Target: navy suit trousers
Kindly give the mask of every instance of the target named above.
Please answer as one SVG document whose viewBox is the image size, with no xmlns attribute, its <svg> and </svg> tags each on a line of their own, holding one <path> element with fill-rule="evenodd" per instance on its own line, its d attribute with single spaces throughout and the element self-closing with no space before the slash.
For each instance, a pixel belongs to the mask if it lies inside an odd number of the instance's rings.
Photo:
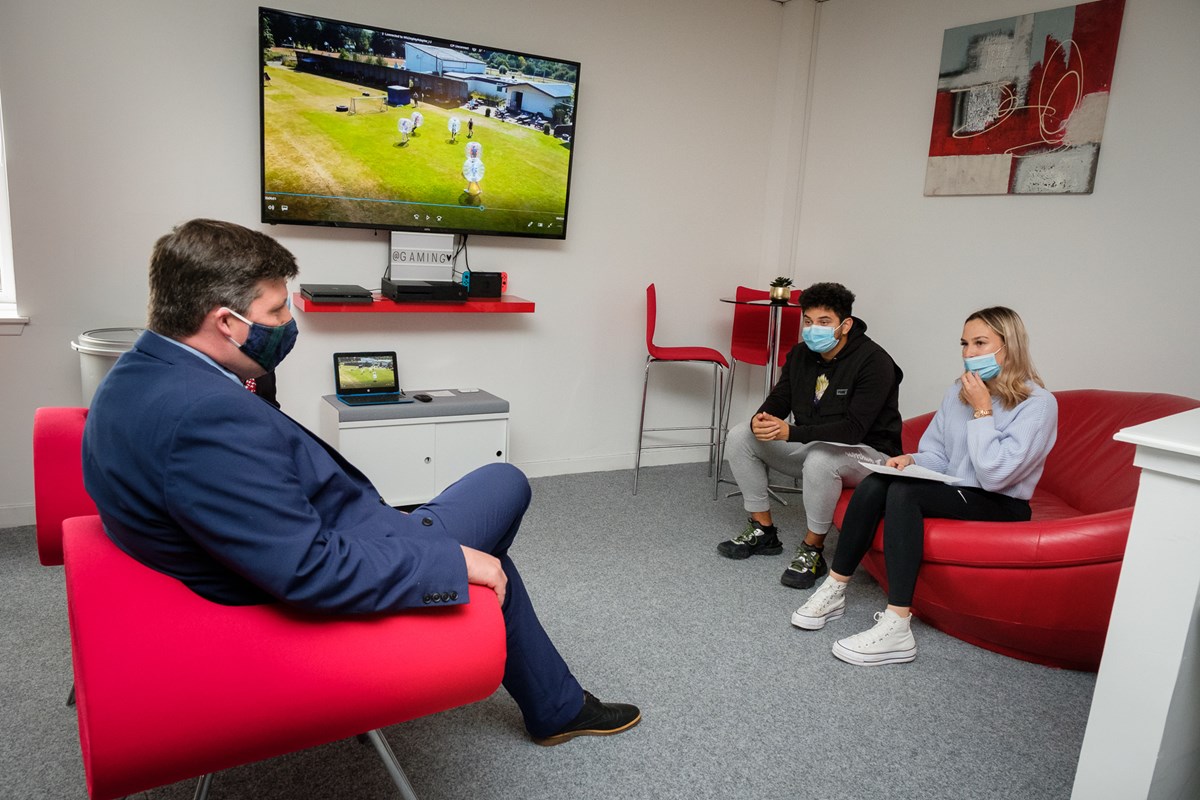
<svg viewBox="0 0 1200 800">
<path fill-rule="evenodd" d="M 535 737 L 544 737 L 557 732 L 572 720 L 583 707 L 583 690 L 540 624 L 518 570 L 508 554 L 532 495 L 528 481 L 520 470 L 508 464 L 491 464 L 469 473 L 428 503 L 413 510 L 413 517 L 433 519 L 432 531 L 440 531 L 462 545 L 488 553 L 499 559 L 508 579 L 506 597 L 502 609 L 507 631 L 507 656 L 503 685 L 521 708 L 527 730 Z"/>
</svg>

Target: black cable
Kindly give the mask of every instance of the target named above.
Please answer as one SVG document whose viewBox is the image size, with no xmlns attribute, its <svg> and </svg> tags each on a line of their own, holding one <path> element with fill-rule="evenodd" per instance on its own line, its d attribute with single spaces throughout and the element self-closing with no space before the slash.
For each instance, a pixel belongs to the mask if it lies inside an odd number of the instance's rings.
<svg viewBox="0 0 1200 800">
<path fill-rule="evenodd" d="M 463 255 L 466 266 L 465 272 L 469 274 L 470 270 L 469 265 L 469 255 L 467 252 L 467 241 L 469 234 L 460 234 L 461 237 L 460 242 L 452 257 L 452 275 L 461 278 L 463 273 L 458 270 L 457 265 L 459 254 Z"/>
</svg>

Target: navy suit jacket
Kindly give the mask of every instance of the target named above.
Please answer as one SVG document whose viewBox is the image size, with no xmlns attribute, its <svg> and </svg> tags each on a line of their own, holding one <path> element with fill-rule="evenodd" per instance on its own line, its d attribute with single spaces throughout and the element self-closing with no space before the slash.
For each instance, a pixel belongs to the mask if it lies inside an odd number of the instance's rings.
<svg viewBox="0 0 1200 800">
<path fill-rule="evenodd" d="M 460 547 L 433 515 L 403 514 L 386 505 L 366 477 L 310 432 L 191 352 L 148 331 L 118 361 L 97 389 L 86 423 L 83 446 L 85 488 L 97 504 L 109 538 L 134 558 L 185 583 L 200 595 L 224 604 L 250 604 L 278 599 L 307 609 L 343 613 L 373 612 L 428 605 L 431 594 L 438 602 L 459 603 L 468 601 L 466 566 Z"/>
</svg>

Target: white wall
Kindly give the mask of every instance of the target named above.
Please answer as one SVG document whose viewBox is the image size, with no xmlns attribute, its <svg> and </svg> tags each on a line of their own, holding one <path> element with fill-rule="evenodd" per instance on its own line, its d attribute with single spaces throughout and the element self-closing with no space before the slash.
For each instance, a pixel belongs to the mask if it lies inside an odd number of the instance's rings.
<svg viewBox="0 0 1200 800">
<path fill-rule="evenodd" d="M 536 314 L 499 319 L 436 315 L 299 315 L 304 338 L 279 373 L 284 406 L 302 422 L 315 426 L 318 395 L 330 392 L 327 358 L 336 347 L 395 347 L 402 355 L 406 385 L 481 386 L 513 402 L 511 457 L 533 474 L 631 467 L 643 358 L 643 291 L 650 280 L 660 284 L 660 342 L 727 347 L 730 310 L 715 301 L 739 282 L 762 286 L 775 274 L 792 274 L 800 285 L 820 279 L 842 280 L 860 295 L 856 310 L 907 371 L 900 399 L 906 415 L 930 409 L 960 367 L 957 342 L 963 317 L 979 306 L 1003 302 L 1020 310 L 1032 332 L 1035 357 L 1051 388 L 1096 387 L 1200 395 L 1193 302 L 1200 295 L 1196 79 L 1200 78 L 1200 5 L 1193 0 L 1128 0 L 1095 191 L 1091 196 L 924 198 L 922 191 L 941 38 L 944 28 L 1057 6 L 1032 0 L 836 0 L 816 6 L 811 0 L 663 0 L 657 1 L 511 0 L 493 8 L 462 0 L 434 4 L 354 0 L 333 11 L 312 0 L 286 7 L 581 60 L 580 126 L 568 241 L 552 243 L 480 237 L 471 244 L 474 268 L 509 271 L 512 292 L 537 301 Z M 79 402 L 78 356 L 67 345 L 82 330 L 143 322 L 146 257 L 155 238 L 181 220 L 205 214 L 257 227 L 256 1 L 224 0 L 198 4 L 141 0 L 102 6 L 80 0 L 60 0 L 53 15 L 35 0 L 7 0 L 0 10 L 0 94 L 4 102 L 20 309 L 34 320 L 20 337 L 0 337 L 0 527 L 32 519 L 29 432 L 34 407 Z M 366 232 L 280 226 L 268 229 L 299 255 L 304 281 L 374 284 L 386 258 L 387 238 Z M 698 369 L 663 378 L 652 390 L 651 422 L 704 416 L 705 375 Z M 693 67 L 715 76 L 703 91 L 665 95 L 659 89 Z M 754 401 L 761 376 L 743 370 L 736 411 Z M 721 52 L 742 53 L 742 76 L 720 72 Z M 703 456 L 676 449 L 650 454 L 649 463 Z M 809 71 L 815 18 L 818 22 L 815 70 Z"/>
<path fill-rule="evenodd" d="M 1160 391 L 1200 397 L 1200 324 L 1195 306 L 1200 294 L 1200 227 L 1197 223 L 1200 168 L 1198 81 L 1200 77 L 1200 4 L 1193 0 L 1127 0 L 1095 189 L 1089 196 L 922 197 L 942 34 L 947 28 L 1067 5 L 1056 0 L 833 0 L 820 6 L 812 122 L 799 223 L 796 273 L 800 283 L 824 277 L 844 280 L 860 296 L 856 308 L 907 373 L 900 395 L 905 416 L 933 408 L 946 385 L 962 370 L 957 343 L 965 315 L 985 305 L 1005 304 L 1019 310 L 1031 331 L 1034 357 L 1049 387 Z"/>
<path fill-rule="evenodd" d="M 613 0 L 510 0 L 492 7 L 468 0 L 431 3 L 352 0 L 333 9 L 312 0 L 291 0 L 286 8 L 582 61 L 580 110 L 568 240 L 556 243 L 481 237 L 471 239 L 471 266 L 509 272 L 511 292 L 537 301 L 537 313 L 499 318 L 452 315 L 298 315 L 303 338 L 278 375 L 285 410 L 315 428 L 319 396 L 331 392 L 329 354 L 337 349 L 395 347 L 408 387 L 480 386 L 512 401 L 511 457 L 533 474 L 631 467 L 644 354 L 644 288 L 651 280 L 660 284 L 660 342 L 728 347 L 729 308 L 716 302 L 737 283 L 758 283 L 781 267 L 763 262 L 763 252 L 779 252 L 776 196 L 785 195 L 789 175 L 767 170 L 780 135 L 762 127 L 774 113 L 782 31 L 805 26 L 804 18 L 768 0 Z M 387 257 L 387 236 L 360 231 L 258 225 L 257 1 L 229 0 L 194 3 L 137 0 L 114 4 L 61 0 L 51 9 L 36 0 L 6 0 L 0 11 L 0 95 L 4 104 L 20 310 L 33 320 L 21 336 L 0 337 L 0 527 L 32 521 L 29 437 L 35 407 L 80 402 L 79 358 L 68 345 L 84 329 L 141 325 L 145 318 L 147 256 L 155 238 L 194 215 L 217 217 L 268 230 L 298 255 L 302 281 L 377 284 Z M 653 417 L 705 415 L 704 377 L 698 369 L 657 384 Z M 717 67 L 730 47 L 742 54 L 745 76 L 734 85 L 715 79 L 704 91 L 662 93 L 661 85 L 692 85 L 681 74 Z M 702 457 L 694 451 L 673 450 L 649 462 Z"/>
</svg>

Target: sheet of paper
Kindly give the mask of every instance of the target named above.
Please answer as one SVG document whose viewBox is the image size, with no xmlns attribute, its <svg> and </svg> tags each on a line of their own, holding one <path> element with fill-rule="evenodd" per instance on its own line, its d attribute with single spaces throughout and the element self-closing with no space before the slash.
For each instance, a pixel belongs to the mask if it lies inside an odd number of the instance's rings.
<svg viewBox="0 0 1200 800">
<path fill-rule="evenodd" d="M 882 465 L 867 463 L 862 465 L 871 471 L 883 474 L 937 481 L 949 484 L 961 482 L 961 478 L 937 472 L 912 464 L 900 470 Z"/>
<path fill-rule="evenodd" d="M 424 392 L 432 397 L 455 397 L 454 392 L 450 390 L 434 390 L 432 391 Z"/>
<path fill-rule="evenodd" d="M 875 451 L 867 445 L 850 445 L 843 443 L 828 441 L 818 441 L 809 442 L 809 444 L 826 444 L 844 450 L 848 456 L 865 463 L 874 463 L 878 456 L 872 455 Z"/>
</svg>

